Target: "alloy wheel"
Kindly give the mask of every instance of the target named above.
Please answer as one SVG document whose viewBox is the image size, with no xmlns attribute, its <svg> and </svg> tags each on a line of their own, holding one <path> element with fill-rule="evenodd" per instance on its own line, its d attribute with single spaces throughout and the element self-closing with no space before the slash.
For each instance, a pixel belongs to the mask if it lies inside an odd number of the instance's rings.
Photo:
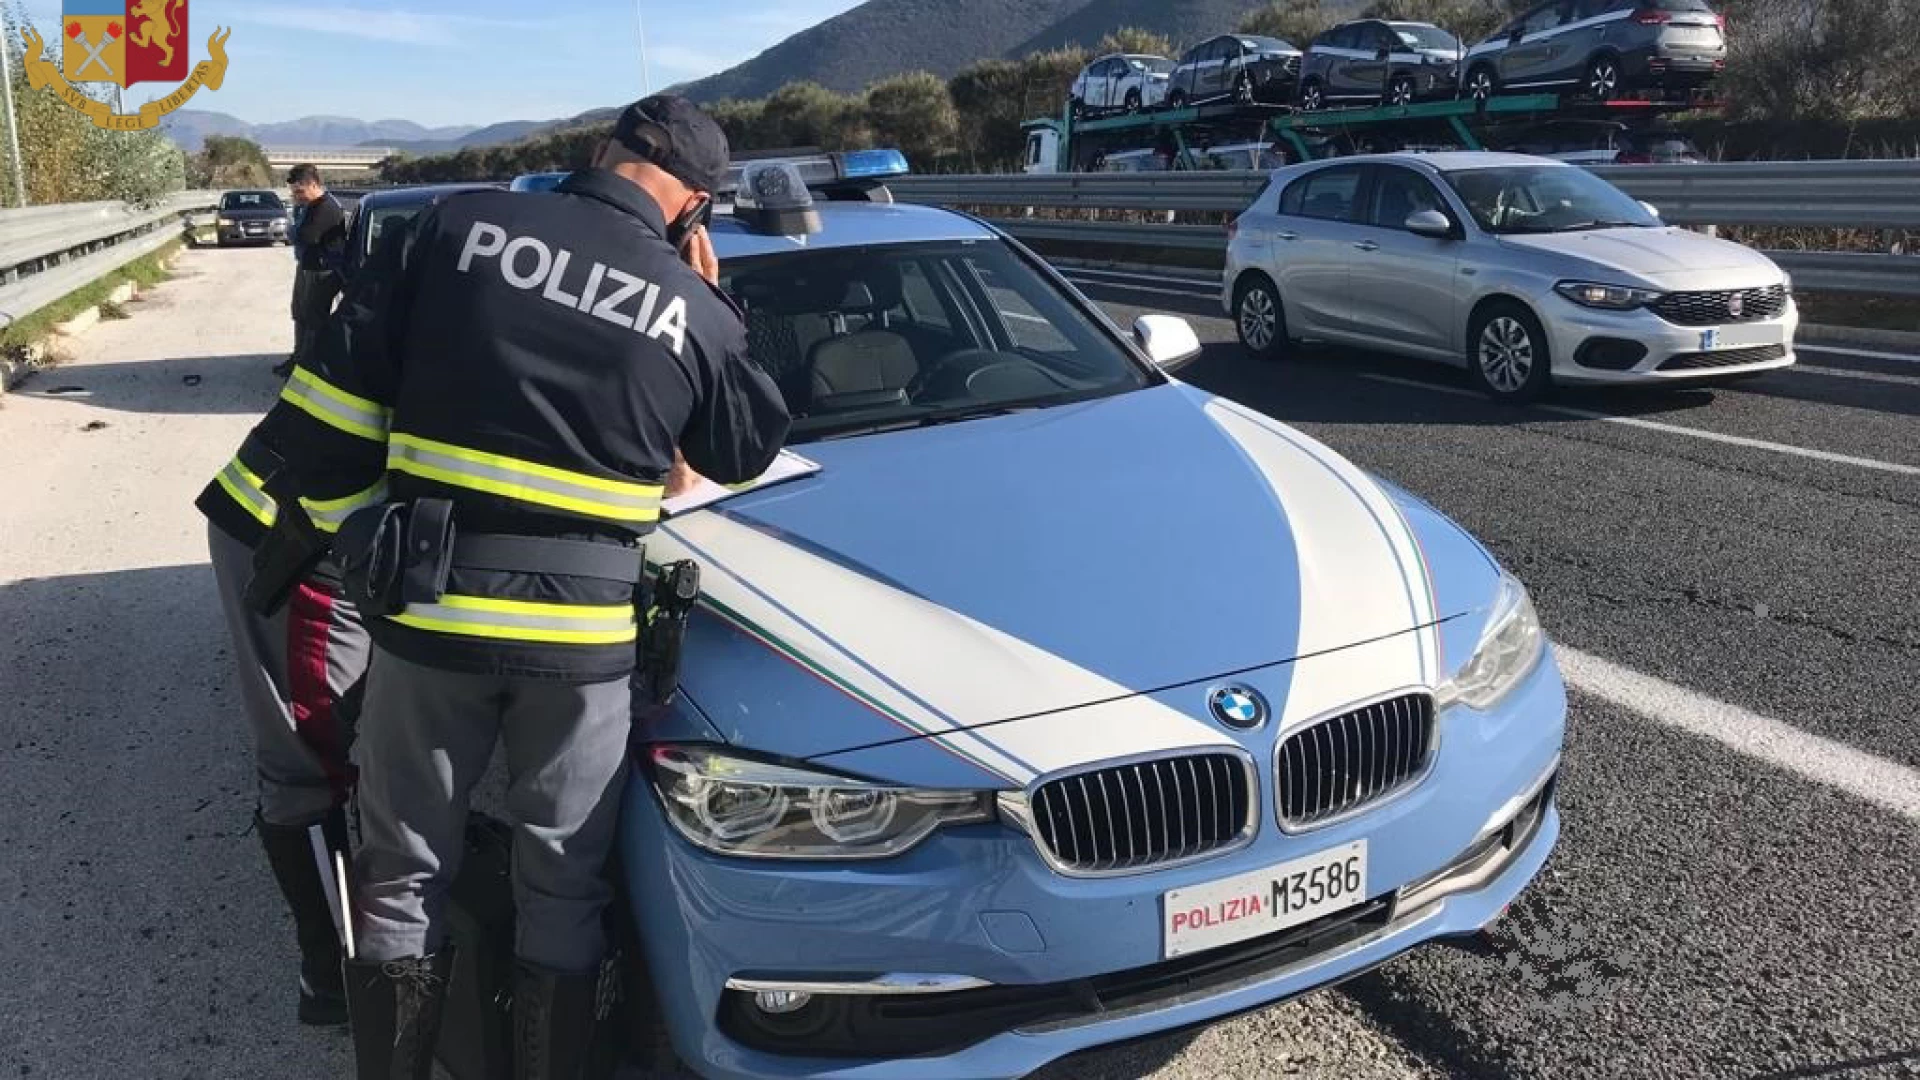
<svg viewBox="0 0 1920 1080">
<path fill-rule="evenodd" d="M 1494 82 L 1492 73 L 1483 68 L 1475 71 L 1469 80 L 1469 96 L 1476 101 L 1488 101 L 1494 93 Z"/>
<path fill-rule="evenodd" d="M 1320 109 L 1323 104 L 1323 93 L 1318 83 L 1311 83 L 1305 89 L 1302 95 L 1302 105 L 1305 110 L 1312 111 Z"/>
<path fill-rule="evenodd" d="M 1535 360 L 1533 342 L 1527 329 L 1517 318 L 1501 314 L 1489 321 L 1481 334 L 1478 345 L 1478 362 L 1490 386 L 1502 394 L 1513 394 L 1525 386 L 1533 371 Z"/>
<path fill-rule="evenodd" d="M 1273 343 L 1277 330 L 1277 314 L 1274 298 L 1263 285 L 1253 285 L 1246 290 L 1242 298 L 1239 316 L 1239 329 L 1243 343 L 1252 350 L 1263 351 Z"/>
<path fill-rule="evenodd" d="M 1411 104 L 1415 96 L 1415 90 L 1412 81 L 1403 77 L 1391 83 L 1389 91 L 1389 102 L 1394 105 L 1406 105 Z"/>
<path fill-rule="evenodd" d="M 1254 99 L 1253 85 L 1250 78 L 1244 72 L 1236 80 L 1234 87 L 1234 97 L 1237 102 L 1244 104 L 1251 103 Z"/>
<path fill-rule="evenodd" d="M 1603 60 L 1595 61 L 1589 72 L 1588 88 L 1597 100 L 1610 100 L 1619 85 L 1619 77 L 1618 68 L 1612 60 Z"/>
</svg>

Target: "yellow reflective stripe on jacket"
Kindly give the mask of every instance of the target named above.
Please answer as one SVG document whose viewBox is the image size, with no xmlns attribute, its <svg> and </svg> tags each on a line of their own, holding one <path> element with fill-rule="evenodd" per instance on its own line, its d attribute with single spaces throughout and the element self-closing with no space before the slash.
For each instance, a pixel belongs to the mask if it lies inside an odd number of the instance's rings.
<svg viewBox="0 0 1920 1080">
<path fill-rule="evenodd" d="M 388 412 L 376 402 L 350 394 L 326 382 L 306 369 L 296 367 L 283 389 L 281 398 L 318 420 L 339 430 L 378 442 L 386 441 L 389 422 Z"/>
<path fill-rule="evenodd" d="M 658 520 L 664 489 L 660 486 L 607 479 L 395 432 L 389 439 L 388 470 L 533 504 L 622 523 L 650 523 Z"/>
<path fill-rule="evenodd" d="M 388 617 L 394 622 L 417 629 L 457 635 L 526 642 L 588 645 L 633 643 L 637 638 L 637 626 L 634 609 L 629 605 L 606 606 L 553 604 L 448 594 L 433 604 L 409 604 L 402 613 Z"/>
<path fill-rule="evenodd" d="M 271 528 L 277 519 L 277 504 L 265 491 L 259 477 L 245 466 L 237 455 L 216 477 L 217 483 L 244 509 L 264 527 Z"/>
<path fill-rule="evenodd" d="M 335 533 L 349 516 L 362 508 L 387 502 L 389 495 L 384 475 L 380 480 L 370 487 L 358 493 L 334 500 L 310 500 L 302 497 L 299 501 L 316 528 L 325 533 Z"/>
</svg>

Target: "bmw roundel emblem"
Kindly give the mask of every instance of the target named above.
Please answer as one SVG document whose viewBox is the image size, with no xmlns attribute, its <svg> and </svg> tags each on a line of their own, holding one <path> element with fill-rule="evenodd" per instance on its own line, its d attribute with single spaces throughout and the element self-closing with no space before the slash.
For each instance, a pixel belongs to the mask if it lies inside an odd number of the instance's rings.
<svg viewBox="0 0 1920 1080">
<path fill-rule="evenodd" d="M 1226 726 L 1241 730 L 1251 730 L 1259 727 L 1267 720 L 1268 708 L 1263 697 L 1253 689 L 1236 684 L 1221 687 L 1212 691 L 1209 698 L 1209 706 L 1214 717 Z"/>
</svg>

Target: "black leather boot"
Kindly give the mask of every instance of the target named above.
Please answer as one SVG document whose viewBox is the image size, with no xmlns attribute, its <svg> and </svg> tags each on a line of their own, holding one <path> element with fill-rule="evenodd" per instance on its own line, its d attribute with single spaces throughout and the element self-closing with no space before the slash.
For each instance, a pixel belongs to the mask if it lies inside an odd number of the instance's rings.
<svg viewBox="0 0 1920 1080">
<path fill-rule="evenodd" d="M 275 878 L 294 919 L 301 958 L 298 1016 L 300 1023 L 318 1026 L 335 1026 L 347 1023 L 339 940 L 323 880 L 323 866 L 312 846 L 307 826 L 272 825 L 256 813 L 255 825 Z M 345 817 L 336 809 L 323 824 L 331 850 L 345 850 Z"/>
<path fill-rule="evenodd" d="M 442 1011 L 453 956 L 450 944 L 433 956 L 381 962 L 349 961 L 344 965 L 358 1080 L 431 1080 Z"/>
<path fill-rule="evenodd" d="M 584 1080 L 595 1023 L 600 967 L 582 972 L 559 972 L 522 961 L 516 964 L 513 993 L 515 1080 Z"/>
</svg>

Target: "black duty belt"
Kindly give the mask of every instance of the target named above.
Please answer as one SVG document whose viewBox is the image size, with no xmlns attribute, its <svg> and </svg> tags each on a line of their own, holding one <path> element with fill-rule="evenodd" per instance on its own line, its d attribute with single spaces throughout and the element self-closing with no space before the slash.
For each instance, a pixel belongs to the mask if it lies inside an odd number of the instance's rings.
<svg viewBox="0 0 1920 1080">
<path fill-rule="evenodd" d="M 464 569 L 515 573 L 588 577 L 633 584 L 644 581 L 644 552 L 640 549 L 606 543 L 501 534 L 456 534 L 453 544 L 451 565 Z"/>
</svg>

